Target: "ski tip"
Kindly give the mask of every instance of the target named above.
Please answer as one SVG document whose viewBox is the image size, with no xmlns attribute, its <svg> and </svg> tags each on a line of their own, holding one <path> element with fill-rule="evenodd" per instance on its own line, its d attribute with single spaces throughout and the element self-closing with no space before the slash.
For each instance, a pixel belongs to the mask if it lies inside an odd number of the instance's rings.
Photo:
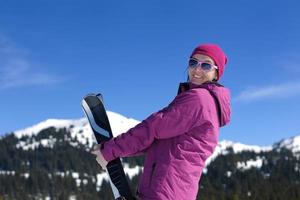
<svg viewBox="0 0 300 200">
<path fill-rule="evenodd" d="M 100 93 L 96 94 L 96 95 L 99 99 L 100 97 L 100 99 L 103 103 L 103 95 Z"/>
<path fill-rule="evenodd" d="M 96 94 L 94 93 L 90 93 L 86 94 L 83 98 L 84 99 L 90 96 L 96 96 Z"/>
<path fill-rule="evenodd" d="M 103 95 L 100 93 L 89 93 L 82 98 L 84 99 L 91 96 L 95 96 L 100 98 L 103 99 Z"/>
<path fill-rule="evenodd" d="M 90 97 L 97 97 L 103 104 L 103 95 L 100 93 L 90 93 L 88 94 L 83 97 L 82 103 L 82 105 L 85 100 L 86 99 Z"/>
</svg>

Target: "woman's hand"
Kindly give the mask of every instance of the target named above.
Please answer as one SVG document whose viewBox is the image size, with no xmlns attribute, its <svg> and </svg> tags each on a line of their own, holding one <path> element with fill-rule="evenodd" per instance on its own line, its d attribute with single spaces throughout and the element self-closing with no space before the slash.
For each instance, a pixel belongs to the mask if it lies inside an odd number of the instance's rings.
<svg viewBox="0 0 300 200">
<path fill-rule="evenodd" d="M 92 154 L 96 155 L 96 160 L 101 167 L 102 169 L 106 169 L 106 167 L 108 163 L 103 156 L 100 150 L 100 146 L 102 145 L 98 144 L 95 146 L 94 147 L 92 151 Z"/>
</svg>

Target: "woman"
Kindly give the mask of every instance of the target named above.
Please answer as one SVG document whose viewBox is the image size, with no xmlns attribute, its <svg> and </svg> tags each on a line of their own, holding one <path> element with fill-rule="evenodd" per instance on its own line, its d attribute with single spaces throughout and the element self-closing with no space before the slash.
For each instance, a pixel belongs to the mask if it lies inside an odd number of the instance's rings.
<svg viewBox="0 0 300 200">
<path fill-rule="evenodd" d="M 144 200 L 172 200 L 176 199 L 181 200 L 195 200 L 198 190 L 198 185 L 206 160 L 213 152 L 218 142 L 219 127 L 226 125 L 230 120 L 230 94 L 228 89 L 217 83 L 223 74 L 225 66 L 227 62 L 227 57 L 219 46 L 214 44 L 204 44 L 195 48 L 190 57 L 188 71 L 188 82 L 180 84 L 178 94 L 175 98 L 168 106 L 157 112 L 151 115 L 133 128 L 122 134 L 100 145 L 96 146 L 93 153 L 97 155 L 96 160 L 104 169 L 108 162 L 118 157 L 122 157 L 135 156 L 144 153 L 146 154 L 143 173 L 139 182 L 139 187 L 137 193 L 138 197 Z"/>
</svg>

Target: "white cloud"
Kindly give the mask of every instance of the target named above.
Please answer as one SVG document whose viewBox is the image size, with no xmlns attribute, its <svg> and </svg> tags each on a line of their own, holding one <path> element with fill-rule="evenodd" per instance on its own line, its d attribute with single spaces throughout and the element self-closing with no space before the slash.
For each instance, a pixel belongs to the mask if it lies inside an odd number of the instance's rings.
<svg viewBox="0 0 300 200">
<path fill-rule="evenodd" d="M 294 82 L 282 83 L 282 84 L 266 86 L 262 87 L 253 87 L 249 89 L 243 90 L 240 94 L 233 98 L 233 100 L 238 101 L 248 102 L 269 98 L 286 98 L 297 95 L 300 95 L 300 81 L 296 81 Z"/>
<path fill-rule="evenodd" d="M 43 72 L 38 71 L 39 67 L 36 66 L 33 61 L 29 60 L 26 56 L 27 52 L 24 50 L 16 47 L 14 43 L 6 37 L 0 34 L 0 89 L 6 89 L 16 87 L 21 87 L 37 85 L 46 85 L 58 83 L 63 81 L 66 79 L 59 76 Z"/>
</svg>

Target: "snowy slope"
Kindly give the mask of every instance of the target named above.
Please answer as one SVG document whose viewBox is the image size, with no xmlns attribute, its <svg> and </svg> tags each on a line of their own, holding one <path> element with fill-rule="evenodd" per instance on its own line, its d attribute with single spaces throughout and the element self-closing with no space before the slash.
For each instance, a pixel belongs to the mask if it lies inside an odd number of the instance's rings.
<svg viewBox="0 0 300 200">
<path fill-rule="evenodd" d="M 24 136 L 29 136 L 29 137 L 37 135 L 41 131 L 48 128 L 53 127 L 57 129 L 64 128 L 68 129 L 70 131 L 72 139 L 78 141 L 70 145 L 76 146 L 77 142 L 87 146 L 91 148 L 95 141 L 93 137 L 92 131 L 87 119 L 82 117 L 81 119 L 77 119 L 73 120 L 69 119 L 49 119 L 41 122 L 35 125 L 28 127 L 24 129 L 15 131 L 14 133 L 16 137 L 20 139 Z M 121 115 L 110 111 L 107 112 L 107 113 L 111 126 L 114 136 L 116 136 L 126 131 L 132 127 L 139 123 L 139 121 Z M 23 148 L 24 150 L 33 149 L 41 145 L 44 147 L 52 147 L 56 140 L 55 138 L 50 138 L 48 139 L 43 139 L 39 141 L 33 141 L 29 140 L 25 141 L 21 141 L 17 144 L 17 148 Z"/>
<path fill-rule="evenodd" d="M 27 128 L 20 130 L 15 131 L 16 137 L 20 138 L 23 136 L 29 136 L 36 135 L 42 130 L 51 127 L 55 127 L 56 129 L 63 128 L 67 128 L 70 132 L 73 139 L 82 144 L 86 145 L 90 148 L 94 142 L 93 135 L 90 127 L 86 118 L 81 118 L 79 119 L 70 120 L 62 119 L 49 119 Z M 231 147 L 236 154 L 243 151 L 253 151 L 257 153 L 261 151 L 269 151 L 275 148 L 280 148 L 284 147 L 289 149 L 295 153 L 300 153 L 300 135 L 294 137 L 288 138 L 280 141 L 276 143 L 271 146 L 265 146 L 247 145 L 240 143 L 226 140 L 220 141 L 215 150 L 214 154 L 205 162 L 208 164 L 215 158 L 220 154 L 227 154 L 228 150 L 227 149 Z M 110 121 L 113 133 L 116 136 L 120 134 L 125 132 L 139 123 L 136 119 L 129 118 L 114 112 L 108 111 L 107 113 Z M 27 143 L 23 141 L 19 143 L 17 147 L 21 147 L 26 150 L 30 148 L 34 149 L 36 146 L 41 145 L 47 147 L 51 147 L 55 141 L 55 138 L 49 138 L 49 140 L 44 139 L 40 141 L 35 141 L 35 143 Z M 72 144 L 76 146 L 76 143 Z"/>
<path fill-rule="evenodd" d="M 207 165 L 212 161 L 219 155 L 225 155 L 230 152 L 228 152 L 228 148 L 232 148 L 234 153 L 239 153 L 245 151 L 252 151 L 258 153 L 262 151 L 270 151 L 272 150 L 272 146 L 262 146 L 250 145 L 246 145 L 241 143 L 225 140 L 219 142 L 214 152 L 206 161 L 206 165 Z"/>
<path fill-rule="evenodd" d="M 282 147 L 286 148 L 290 150 L 294 153 L 300 154 L 300 135 L 292 137 L 291 137 L 287 139 L 283 139 L 277 143 L 276 142 L 273 146 L 273 148 L 284 148 Z"/>
<path fill-rule="evenodd" d="M 78 146 L 78 143 L 85 145 L 85 148 L 88 152 L 95 142 L 90 126 L 86 118 L 81 118 L 79 119 L 49 119 L 24 129 L 15 131 L 14 134 L 19 140 L 16 146 L 17 148 L 21 148 L 25 150 L 34 149 L 40 146 L 49 148 L 53 148 L 58 139 L 54 136 L 49 136 L 45 134 L 47 138 L 40 139 L 38 140 L 33 138 L 43 130 L 52 127 L 56 129 L 65 128 L 69 130 L 71 138 L 63 138 L 75 147 Z M 271 146 L 266 146 L 248 145 L 236 142 L 225 140 L 219 142 L 213 154 L 206 160 L 206 166 L 203 171 L 203 173 L 207 173 L 208 165 L 219 155 L 225 155 L 229 153 L 229 148 L 232 148 L 234 153 L 240 153 L 244 151 L 252 151 L 258 153 L 262 151 L 270 151 L 274 149 L 287 148 L 296 154 L 300 156 L 300 135 L 278 141 Z M 134 119 L 126 117 L 115 112 L 107 111 L 108 117 L 111 124 L 112 130 L 115 136 L 125 132 L 136 125 L 141 122 Z M 239 170 L 244 171 L 253 168 L 261 168 L 266 158 L 263 156 L 257 156 L 251 159 L 237 162 L 235 167 Z M 65 171 L 67 172 L 57 172 L 59 176 L 64 176 L 72 172 L 72 176 L 76 181 L 77 186 L 79 186 L 87 184 L 89 175 L 85 174 L 81 175 L 77 172 Z M 131 169 L 127 163 L 123 163 L 125 173 L 131 178 L 140 174 L 144 167 L 136 166 Z M 99 191 L 104 180 L 108 180 L 108 173 L 99 173 L 93 180 L 97 185 L 97 190 Z M 15 171 L 0 171 L 0 174 L 15 175 Z M 20 175 L 28 178 L 32 174 L 26 172 Z M 228 170 L 225 174 L 229 177 L 234 173 Z M 299 165 L 295 166 L 295 170 L 299 170 Z M 28 136 L 28 139 L 24 139 L 24 136 Z"/>
</svg>

